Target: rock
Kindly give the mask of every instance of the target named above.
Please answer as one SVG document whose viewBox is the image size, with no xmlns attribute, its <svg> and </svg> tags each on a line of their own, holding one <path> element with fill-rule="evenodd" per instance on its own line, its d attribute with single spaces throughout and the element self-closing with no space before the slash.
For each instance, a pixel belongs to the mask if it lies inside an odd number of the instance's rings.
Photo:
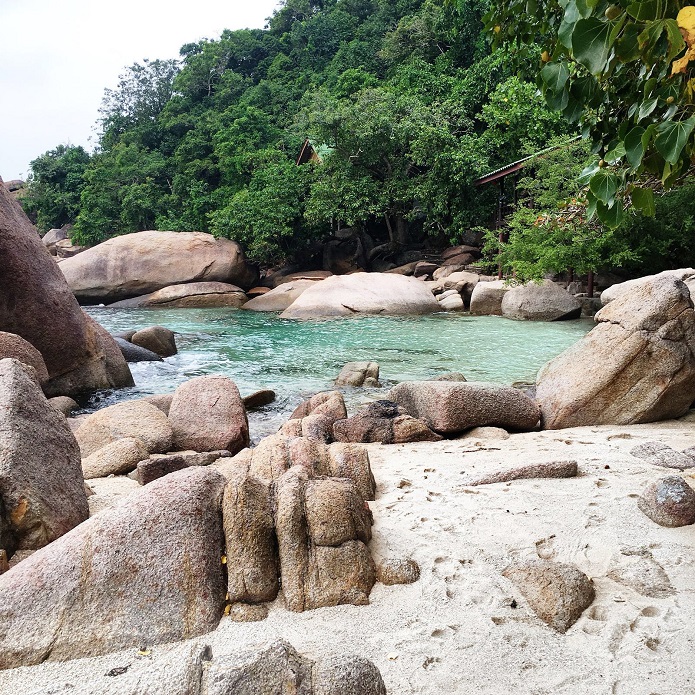
<svg viewBox="0 0 695 695">
<path fill-rule="evenodd" d="M 125 360 L 130 363 L 154 361 L 163 361 L 161 356 L 156 353 L 142 347 L 133 344 L 120 338 L 114 338 Z"/>
<path fill-rule="evenodd" d="M 48 372 L 43 358 L 40 352 L 30 343 L 17 334 L 0 331 L 0 359 L 12 358 L 30 366 L 36 371 L 36 375 L 40 385 L 45 384 L 49 378 Z"/>
<path fill-rule="evenodd" d="M 280 570 L 273 514 L 273 502 L 269 484 L 240 470 L 228 480 L 224 493 L 223 514 L 227 554 L 228 584 L 229 602 L 260 603 L 274 600 L 278 594 Z"/>
<path fill-rule="evenodd" d="M 118 344 L 106 330 L 85 312 L 83 312 L 87 323 L 90 327 L 95 335 L 103 355 L 104 363 L 110 382 L 114 385 L 120 387 L 134 386 L 134 381 L 131 372 Z"/>
<path fill-rule="evenodd" d="M 301 436 L 307 438 L 313 438 L 328 443 L 333 442 L 334 436 L 333 429 L 334 421 L 329 415 L 315 414 L 311 414 L 301 420 Z"/>
<path fill-rule="evenodd" d="M 259 408 L 269 404 L 275 401 L 276 397 L 275 391 L 268 389 L 263 389 L 246 396 L 242 399 L 244 406 L 247 410 Z"/>
<path fill-rule="evenodd" d="M 337 442 L 352 442 L 363 443 L 378 442 L 384 444 L 388 444 L 423 441 L 441 441 L 441 436 L 432 431 L 423 421 L 414 418 L 402 412 L 397 404 L 390 401 L 381 400 L 370 404 L 360 411 L 353 417 L 336 421 L 333 425 L 333 436 Z"/>
<path fill-rule="evenodd" d="M 111 442 L 82 460 L 82 471 L 85 480 L 105 477 L 109 475 L 115 475 L 124 474 L 135 469 L 139 462 L 148 458 L 149 454 L 144 444 L 140 439 L 128 437 Z"/>
<path fill-rule="evenodd" d="M 478 258 L 482 255 L 478 247 L 464 244 L 445 249 L 441 254 L 441 258 L 445 265 L 449 265 L 450 259 L 453 259 L 464 254 L 469 254 Z"/>
<path fill-rule="evenodd" d="M 0 274 L 3 284 L 0 294 L 0 329 L 20 336 L 33 345 L 43 357 L 49 378 L 43 389 L 47 395 L 74 395 L 84 391 L 125 385 L 116 373 L 111 373 L 104 352 L 104 341 L 96 335 L 92 324 L 86 318 L 72 294 L 62 274 L 19 205 L 12 197 L 4 186 L 0 186 Z M 126 366 L 128 381 L 132 384 L 132 378 Z"/>
<path fill-rule="evenodd" d="M 75 296 L 82 301 L 108 303 L 127 298 L 155 292 L 171 285 L 204 282 L 221 282 L 248 288 L 255 284 L 257 273 L 246 261 L 240 246 L 235 242 L 224 239 L 215 239 L 213 235 L 197 232 L 143 231 L 112 238 L 60 264 L 60 268 Z"/>
<path fill-rule="evenodd" d="M 413 271 L 413 275 L 416 277 L 431 277 L 434 272 L 436 271 L 439 266 L 435 263 L 427 261 L 420 261 L 415 264 Z"/>
<path fill-rule="evenodd" d="M 578 298 L 582 306 L 581 313 L 581 317 L 594 317 L 596 313 L 600 310 L 602 305 L 600 299 L 596 297 L 587 297 L 579 296 Z"/>
<path fill-rule="evenodd" d="M 307 289 L 315 285 L 317 280 L 305 279 L 307 280 L 296 280 L 282 283 L 275 288 L 260 296 L 254 298 L 245 303 L 242 308 L 248 310 L 266 312 L 280 312 L 286 309 Z"/>
<path fill-rule="evenodd" d="M 667 476 L 651 483 L 644 490 L 638 501 L 638 508 L 653 521 L 661 526 L 670 527 L 677 527 L 695 524 L 695 491 L 679 476 Z"/>
<path fill-rule="evenodd" d="M 7 572 L 10 568 L 8 560 L 7 551 L 3 549 L 0 552 L 0 574 Z"/>
<path fill-rule="evenodd" d="M 222 376 L 208 376 L 195 378 L 179 386 L 174 394 L 169 413 L 169 421 L 173 429 L 173 439 L 175 446 L 181 449 L 191 449 L 195 451 L 209 451 L 225 449 L 234 454 L 250 444 L 247 415 L 237 387 L 232 380 Z"/>
<path fill-rule="evenodd" d="M 157 354 L 162 357 L 169 357 L 177 354 L 177 350 L 174 332 L 162 326 L 153 326 L 138 331 L 132 335 L 130 342 L 137 346 L 144 348 Z"/>
<path fill-rule="evenodd" d="M 577 461 L 552 461 L 550 462 L 538 463 L 490 473 L 479 477 L 463 480 L 461 484 L 468 486 L 476 486 L 523 479 L 552 478 L 564 478 L 575 477 L 577 474 Z"/>
<path fill-rule="evenodd" d="M 230 606 L 229 616 L 232 621 L 237 622 L 259 622 L 265 620 L 268 616 L 269 612 L 266 604 L 257 604 L 235 603 Z"/>
<path fill-rule="evenodd" d="M 432 381 L 443 381 L 464 382 L 468 381 L 462 373 L 454 372 L 446 373 L 442 375 L 433 378 Z"/>
<path fill-rule="evenodd" d="M 582 307 L 580 301 L 561 287 L 550 280 L 546 280 L 541 284 L 533 282 L 521 286 L 512 287 L 503 297 L 501 307 L 502 315 L 508 318 L 525 320 L 548 321 L 575 319 L 580 317 Z"/>
<path fill-rule="evenodd" d="M 470 304 L 471 299 L 474 288 L 480 283 L 480 276 L 476 273 L 465 271 L 456 271 L 449 274 L 443 278 L 438 280 L 434 291 L 441 291 L 442 294 L 449 290 L 453 290 L 459 294 L 463 300 L 465 304 Z"/>
<path fill-rule="evenodd" d="M 497 281 L 481 282 L 477 283 L 471 294 L 470 305 L 470 311 L 471 315 L 502 315 L 502 302 L 505 295 L 512 287 L 503 280 L 495 280 Z"/>
<path fill-rule="evenodd" d="M 505 440 L 510 438 L 510 434 L 504 429 L 497 427 L 475 427 L 457 439 L 464 440 L 475 440 L 486 441 Z"/>
<path fill-rule="evenodd" d="M 48 399 L 48 403 L 61 413 L 67 417 L 74 411 L 79 409 L 79 404 L 71 398 L 64 396 L 56 396 Z"/>
<path fill-rule="evenodd" d="M 375 362 L 350 362 L 345 364 L 335 382 L 335 386 L 370 387 L 380 387 L 379 380 L 379 365 Z"/>
<path fill-rule="evenodd" d="M 639 445 L 630 450 L 631 455 L 644 460 L 653 465 L 680 470 L 685 470 L 689 468 L 695 467 L 695 450 L 693 450 L 693 457 L 686 452 L 679 452 L 662 443 L 650 441 Z"/>
<path fill-rule="evenodd" d="M 295 465 L 278 480 L 275 518 L 284 598 L 289 611 L 301 611 L 344 604 L 365 605 L 375 580 L 374 563 L 363 539 L 368 537 L 371 514 L 363 501 L 360 507 L 359 496 L 351 482 L 343 479 L 309 480 L 305 467 Z M 324 542 L 339 543 L 339 545 L 319 545 Z"/>
<path fill-rule="evenodd" d="M 58 228 L 53 228 L 43 235 L 41 239 L 44 245 L 49 248 L 55 246 L 56 243 L 63 240 L 68 239 L 68 233 L 67 229 L 63 228 L 57 229 Z"/>
<path fill-rule="evenodd" d="M 3 607 L 3 619 L 0 625 L 0 669 L 104 654 L 115 650 L 187 639 L 214 630 L 222 615 L 225 595 L 221 561 L 223 539 L 220 506 L 225 478 L 210 468 L 191 468 L 151 484 L 119 506 L 101 512 L 55 542 L 38 551 L 0 577 L 0 602 Z"/>
<path fill-rule="evenodd" d="M 335 443 L 328 446 L 329 468 L 330 475 L 339 478 L 347 478 L 353 481 L 360 496 L 365 500 L 375 500 L 376 484 L 371 470 L 368 453 L 364 447 L 349 443 Z"/>
<path fill-rule="evenodd" d="M 154 454 L 139 461 L 133 478 L 142 485 L 146 485 L 156 479 L 191 466 L 209 466 L 220 458 L 232 456 L 230 451 L 223 450 L 208 452 L 183 451 L 164 454 Z"/>
<path fill-rule="evenodd" d="M 74 245 L 70 239 L 63 239 L 55 243 L 54 246 L 55 253 L 58 259 L 64 259 L 71 258 L 86 250 L 85 246 Z"/>
<path fill-rule="evenodd" d="M 120 403 L 100 410 L 88 416 L 76 432 L 76 436 L 83 458 L 86 458 L 108 444 L 120 439 L 133 438 L 141 440 L 149 453 L 162 453 L 171 449 L 172 439 L 172 428 L 165 414 L 153 405 L 141 400 Z"/>
<path fill-rule="evenodd" d="M 441 309 L 448 311 L 463 311 L 465 308 L 464 302 L 462 298 L 457 292 L 453 294 L 445 297 L 440 296 L 438 300 Z"/>
<path fill-rule="evenodd" d="M 11 557 L 16 550 L 37 549 L 55 540 L 85 520 L 89 513 L 81 470 L 79 448 L 65 418 L 48 403 L 38 385 L 28 376 L 22 363 L 13 359 L 2 359 L 0 363 L 0 547 Z"/>
<path fill-rule="evenodd" d="M 536 397 L 541 407 L 544 429 L 552 429 L 588 425 L 615 424 L 622 425 L 649 422 L 680 417 L 689 409 L 695 387 L 695 314 L 688 289 L 681 281 L 670 277 L 661 277 L 643 283 L 632 291 L 611 302 L 596 315 L 597 326 L 574 345 L 542 368 L 537 377 Z"/>
<path fill-rule="evenodd" d="M 506 569 L 502 574 L 517 586 L 529 605 L 538 617 L 560 633 L 564 633 L 576 622 L 583 612 L 594 600 L 595 592 L 592 580 L 573 565 L 544 560 L 522 562 Z"/>
<path fill-rule="evenodd" d="M 539 410 L 535 402 L 516 389 L 497 384 L 481 382 L 461 382 L 426 381 L 422 382 L 404 382 L 394 387 L 388 397 L 397 403 L 408 414 L 423 421 L 434 431 L 440 433 L 457 433 L 473 427 L 491 425 L 507 429 L 528 430 L 535 428 L 539 418 Z"/>
<path fill-rule="evenodd" d="M 269 292 L 271 288 L 260 286 L 256 286 L 249 289 L 246 293 L 247 297 L 252 298 L 250 299 L 260 296 Z"/>
<path fill-rule="evenodd" d="M 309 399 L 301 403 L 293 412 L 289 419 L 301 419 L 313 413 L 331 416 L 334 420 L 347 418 L 347 412 L 342 394 L 338 391 L 331 391 L 316 394 Z"/>
<path fill-rule="evenodd" d="M 667 574 L 661 565 L 655 561 L 649 549 L 644 548 L 626 549 L 622 551 L 622 560 L 607 573 L 607 577 L 632 589 L 641 595 L 656 598 L 665 598 L 676 593 Z"/>
<path fill-rule="evenodd" d="M 221 282 L 193 282 L 167 286 L 157 291 L 107 304 L 109 308 L 136 308 L 141 307 L 184 308 L 214 308 L 227 307 L 240 308 L 247 300 L 247 296 L 241 288 L 233 284 Z"/>
<path fill-rule="evenodd" d="M 262 282 L 263 285 L 273 289 L 285 283 L 292 283 L 305 280 L 315 281 L 320 281 L 332 275 L 330 271 L 323 270 L 307 271 L 302 271 L 296 272 L 296 265 L 293 271 L 292 267 L 283 268 L 265 277 Z"/>
<path fill-rule="evenodd" d="M 358 656 L 341 656 L 321 660 L 313 668 L 313 695 L 386 695 L 386 688 L 378 668 L 368 659 Z"/>
<path fill-rule="evenodd" d="M 361 314 L 403 315 L 435 313 L 439 310 L 439 305 L 428 288 L 420 281 L 414 278 L 389 273 L 356 273 L 349 275 L 328 277 L 318 285 L 306 289 L 281 315 L 281 318 L 304 319 Z"/>
<path fill-rule="evenodd" d="M 151 404 L 158 408 L 168 416 L 172 400 L 173 400 L 173 393 L 168 394 L 156 394 L 143 397 L 142 400 Z"/>
<path fill-rule="evenodd" d="M 674 270 L 667 270 L 655 275 L 650 275 L 639 278 L 618 283 L 612 285 L 602 292 L 600 299 L 602 304 L 606 305 L 619 297 L 627 294 L 631 291 L 638 289 L 641 285 L 665 278 L 674 278 L 683 281 L 689 280 L 695 276 L 695 268 L 682 268 Z"/>
<path fill-rule="evenodd" d="M 390 558 L 378 564 L 376 577 L 379 582 L 385 585 L 409 584 L 416 582 L 420 577 L 420 567 L 413 559 L 407 558 Z"/>
</svg>

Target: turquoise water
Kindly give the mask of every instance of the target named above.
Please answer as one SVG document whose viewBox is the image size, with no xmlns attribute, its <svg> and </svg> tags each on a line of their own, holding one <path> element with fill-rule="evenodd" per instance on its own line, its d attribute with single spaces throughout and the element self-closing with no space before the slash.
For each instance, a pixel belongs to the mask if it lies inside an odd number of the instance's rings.
<svg viewBox="0 0 695 695">
<path fill-rule="evenodd" d="M 349 408 L 370 399 L 385 397 L 387 388 L 401 381 L 431 378 L 450 371 L 462 372 L 468 380 L 489 381 L 510 384 L 515 381 L 533 381 L 538 370 L 544 363 L 574 343 L 593 326 L 590 320 L 551 323 L 519 322 L 496 317 L 474 317 L 450 312 L 421 317 L 380 317 L 373 316 L 306 322 L 279 319 L 277 315 L 233 309 L 112 309 L 89 307 L 88 312 L 109 331 L 115 332 L 158 324 L 176 332 L 179 354 L 160 363 L 141 363 L 130 365 L 137 387 L 98 396 L 92 407 L 146 394 L 171 392 L 182 382 L 199 375 L 222 374 L 234 379 L 243 395 L 262 388 L 274 389 L 278 395 L 276 403 L 251 417 L 253 437 L 273 431 L 304 397 L 332 387 L 333 381 L 346 362 L 369 360 L 379 362 L 382 388 L 368 391 L 349 389 L 345 392 Z"/>
</svg>

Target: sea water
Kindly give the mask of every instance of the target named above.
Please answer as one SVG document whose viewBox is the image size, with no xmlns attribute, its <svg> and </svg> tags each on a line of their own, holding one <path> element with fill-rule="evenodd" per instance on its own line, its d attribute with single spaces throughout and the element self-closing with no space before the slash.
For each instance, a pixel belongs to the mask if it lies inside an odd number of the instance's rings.
<svg viewBox="0 0 695 695">
<path fill-rule="evenodd" d="M 400 381 L 430 379 L 448 372 L 462 372 L 468 381 L 489 381 L 507 384 L 519 381 L 533 382 L 539 367 L 574 343 L 594 325 L 590 320 L 545 323 L 514 321 L 499 317 L 475 317 L 455 312 L 403 317 L 369 316 L 313 321 L 284 320 L 273 314 L 234 309 L 115 309 L 90 307 L 86 310 L 111 333 L 160 324 L 176 332 L 178 354 L 163 361 L 130 364 L 136 387 L 97 394 L 87 405 L 88 410 L 148 394 L 172 392 L 182 382 L 201 375 L 222 374 L 233 379 L 244 396 L 260 389 L 273 389 L 277 395 L 275 403 L 249 415 L 254 440 L 275 431 L 301 400 L 320 391 L 329 390 L 343 365 L 351 361 L 379 362 L 381 389 L 343 389 L 350 414 L 362 403 L 387 396 L 389 388 Z"/>
</svg>

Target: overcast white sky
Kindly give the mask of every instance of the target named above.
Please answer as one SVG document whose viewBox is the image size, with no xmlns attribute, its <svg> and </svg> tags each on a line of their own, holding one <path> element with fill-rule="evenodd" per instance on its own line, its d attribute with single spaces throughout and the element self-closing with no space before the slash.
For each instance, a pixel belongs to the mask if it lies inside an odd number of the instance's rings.
<svg viewBox="0 0 695 695">
<path fill-rule="evenodd" d="M 144 59 L 176 58 L 181 45 L 204 38 L 218 38 L 224 28 L 264 27 L 266 19 L 279 4 L 278 0 L 119 0 L 115 2 L 100 0 L 0 0 L 0 175 L 5 181 L 26 177 L 31 160 L 60 144 L 80 145 L 92 150 L 93 130 L 104 89 L 116 87 L 122 69 Z"/>
</svg>

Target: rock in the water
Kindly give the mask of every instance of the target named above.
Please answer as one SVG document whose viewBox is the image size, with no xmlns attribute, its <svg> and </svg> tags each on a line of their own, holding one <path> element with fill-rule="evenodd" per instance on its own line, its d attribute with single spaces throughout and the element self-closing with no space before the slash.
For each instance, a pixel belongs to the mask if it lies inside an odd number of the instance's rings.
<svg viewBox="0 0 695 695">
<path fill-rule="evenodd" d="M 0 546 L 10 556 L 18 549 L 37 549 L 55 540 L 88 518 L 89 513 L 80 464 L 80 451 L 64 416 L 49 404 L 38 385 L 28 376 L 22 363 L 13 359 L 2 359 L 0 363 Z"/>
<path fill-rule="evenodd" d="M 79 409 L 79 404 L 71 398 L 66 396 L 56 396 L 47 400 L 58 412 L 60 412 L 67 417 L 75 410 Z"/>
<path fill-rule="evenodd" d="M 342 369 L 335 382 L 335 386 L 370 387 L 380 387 L 379 380 L 379 365 L 375 362 L 348 362 Z"/>
<path fill-rule="evenodd" d="M 141 307 L 180 308 L 216 308 L 227 307 L 240 308 L 247 300 L 247 296 L 241 288 L 233 284 L 220 282 L 193 282 L 168 286 L 150 293 L 128 299 L 110 303 L 108 308 L 136 308 Z"/>
<path fill-rule="evenodd" d="M 542 423 L 545 430 L 587 425 L 643 423 L 679 417 L 686 413 L 692 402 L 695 389 L 695 313 L 688 288 L 679 280 L 665 275 L 645 282 L 605 306 L 596 316 L 597 326 L 573 346 L 545 365 L 538 374 L 536 396 L 542 410 Z"/>
<path fill-rule="evenodd" d="M 0 327 L 3 331 L 19 335 L 34 346 L 42 355 L 50 378 L 43 389 L 47 395 L 73 395 L 91 389 L 110 388 L 133 384 L 127 367 L 119 374 L 110 372 L 110 364 L 104 354 L 104 343 L 108 338 L 101 340 L 75 300 L 60 270 L 21 208 L 4 186 L 0 184 L 0 277 L 3 281 L 0 296 Z M 126 383 L 122 382 L 123 375 L 127 376 Z"/>
<path fill-rule="evenodd" d="M 49 376 L 44 360 L 40 352 L 30 343 L 17 334 L 0 331 L 0 359 L 12 358 L 17 360 L 34 368 L 38 380 L 41 385 L 45 384 L 48 380 Z"/>
<path fill-rule="evenodd" d="M 75 434 L 83 457 L 86 458 L 106 445 L 119 439 L 134 438 L 141 440 L 149 453 L 162 453 L 170 450 L 172 442 L 172 428 L 166 416 L 162 411 L 153 405 L 141 400 L 123 402 L 100 410 L 86 417 Z"/>
<path fill-rule="evenodd" d="M 262 389 L 244 397 L 243 400 L 244 407 L 248 410 L 262 407 L 275 401 L 276 397 L 275 391 L 268 389 Z"/>
<path fill-rule="evenodd" d="M 425 381 L 421 382 L 404 382 L 392 388 L 389 398 L 397 403 L 410 415 L 425 422 L 434 432 L 445 433 L 461 432 L 472 427 L 492 425 L 507 429 L 528 430 L 535 428 L 539 418 L 539 410 L 535 402 L 516 389 L 498 384 L 479 382 L 462 382 Z"/>
<path fill-rule="evenodd" d="M 222 615 L 225 595 L 221 561 L 223 543 L 220 507 L 225 479 L 211 468 L 191 468 L 153 483 L 121 505 L 101 512 L 55 542 L 37 552 L 0 577 L 0 594 L 4 617 L 0 625 L 0 668 L 98 655 L 124 648 L 181 640 L 214 630 Z"/>
<path fill-rule="evenodd" d="M 131 337 L 130 342 L 155 353 L 162 357 L 169 357 L 177 354 L 177 349 L 174 332 L 162 326 L 152 326 L 147 328 L 136 331 Z"/>
<path fill-rule="evenodd" d="M 444 381 L 465 382 L 467 381 L 466 377 L 462 373 L 458 372 L 451 372 L 443 374 L 432 379 L 434 381 Z"/>
<path fill-rule="evenodd" d="M 439 311 L 439 305 L 428 288 L 423 282 L 411 277 L 385 273 L 355 273 L 350 275 L 332 276 L 307 289 L 281 314 L 281 318 L 302 319 L 309 319 L 333 316 L 348 316 L 357 314 L 404 315 L 433 313 Z"/>
<path fill-rule="evenodd" d="M 139 462 L 148 458 L 149 454 L 143 443 L 140 439 L 129 437 L 111 442 L 82 460 L 82 471 L 85 480 L 127 473 L 135 469 Z"/>
<path fill-rule="evenodd" d="M 377 564 L 377 580 L 385 585 L 408 584 L 413 583 L 419 579 L 420 575 L 420 567 L 413 559 L 407 558 L 390 558 Z"/>
<path fill-rule="evenodd" d="M 250 444 L 246 412 L 236 384 L 231 379 L 221 376 L 206 376 L 196 378 L 184 383 L 175 391 L 169 413 L 169 420 L 173 429 L 175 447 L 182 449 L 190 449 L 201 452 L 225 449 L 234 454 Z"/>
<path fill-rule="evenodd" d="M 280 312 L 286 309 L 307 289 L 315 285 L 317 280 L 296 280 L 280 284 L 276 288 L 250 300 L 244 304 L 242 308 L 248 310 L 266 312 Z"/>
<path fill-rule="evenodd" d="M 562 478 L 575 477 L 577 474 L 577 461 L 553 461 L 527 465 L 491 473 L 475 478 L 468 479 L 461 482 L 462 485 L 475 486 L 505 482 L 522 479 L 553 478 Z"/>
<path fill-rule="evenodd" d="M 335 420 L 347 418 L 347 411 L 342 394 L 338 391 L 331 391 L 316 394 L 306 401 L 300 404 L 293 412 L 289 419 L 300 419 L 314 413 L 319 414 L 328 415 Z"/>
<path fill-rule="evenodd" d="M 344 656 L 340 655 L 321 660 L 313 668 L 313 695 L 386 695 L 386 688 L 378 668 L 372 662 L 365 658 L 357 656 Z"/>
<path fill-rule="evenodd" d="M 551 321 L 573 319 L 580 318 L 582 306 L 580 301 L 561 287 L 550 280 L 546 280 L 541 284 L 532 282 L 522 286 L 511 287 L 504 295 L 501 306 L 502 315 L 508 318 L 541 321 Z"/>
<path fill-rule="evenodd" d="M 121 338 L 115 338 L 115 341 L 119 348 L 125 360 L 130 363 L 154 361 L 163 361 L 161 356 L 154 352 L 142 347 L 133 344 Z"/>
<path fill-rule="evenodd" d="M 463 311 L 465 307 L 463 299 L 457 292 L 438 299 L 440 309 L 448 311 Z"/>
<path fill-rule="evenodd" d="M 673 449 L 669 446 L 663 443 L 650 441 L 639 445 L 630 450 L 631 455 L 644 460 L 653 465 L 680 470 L 685 470 L 689 468 L 695 467 L 695 456 L 691 456 L 687 452 L 679 452 Z"/>
<path fill-rule="evenodd" d="M 235 242 L 224 239 L 215 239 L 213 235 L 197 232 L 143 231 L 112 238 L 74 257 L 62 262 L 59 266 L 75 296 L 82 301 L 108 303 L 153 292 L 172 285 L 195 282 L 223 282 L 247 288 L 255 284 L 257 273 L 246 261 L 240 246 Z"/>
<path fill-rule="evenodd" d="M 470 313 L 473 315 L 502 315 L 502 302 L 505 295 L 512 287 L 503 280 L 495 280 L 497 281 L 478 282 L 472 292 L 470 303 Z"/>
<path fill-rule="evenodd" d="M 576 567 L 572 565 L 545 560 L 539 560 L 520 563 L 509 567 L 502 574 L 517 586 L 529 605 L 539 618 L 559 632 L 564 633 L 576 622 L 583 612 L 594 600 L 595 592 L 592 580 Z"/>
<path fill-rule="evenodd" d="M 667 527 L 677 527 L 695 524 L 695 491 L 679 476 L 667 476 L 649 484 L 638 500 L 638 508 L 655 523 Z"/>
</svg>

